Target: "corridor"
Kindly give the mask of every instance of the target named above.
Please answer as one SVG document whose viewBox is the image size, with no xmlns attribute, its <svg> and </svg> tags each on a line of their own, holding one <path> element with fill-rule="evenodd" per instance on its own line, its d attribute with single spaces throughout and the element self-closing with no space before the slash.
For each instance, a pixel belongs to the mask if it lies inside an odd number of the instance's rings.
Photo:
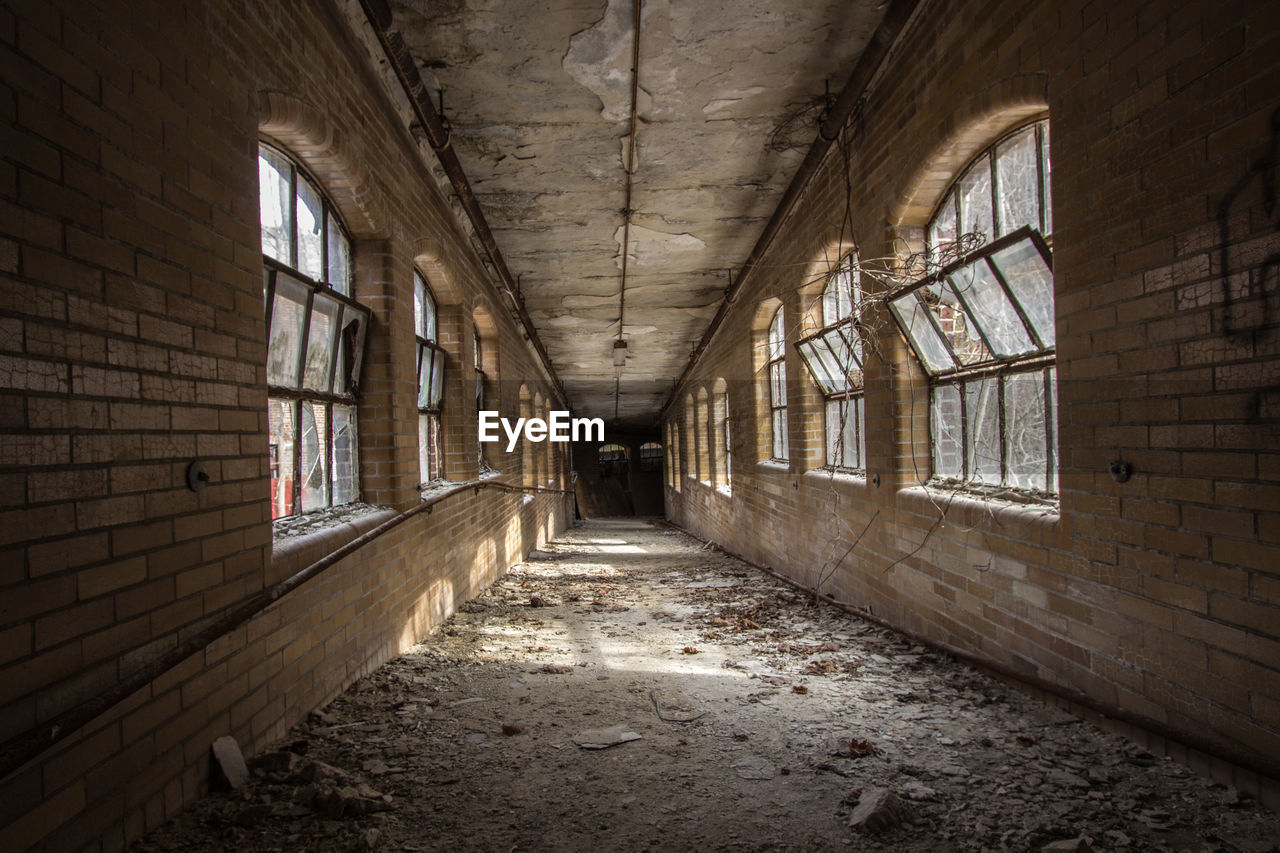
<svg viewBox="0 0 1280 853">
<path fill-rule="evenodd" d="M 1280 819 L 1231 790 L 886 630 L 825 604 L 816 604 L 760 571 L 657 520 L 617 519 L 582 522 L 514 569 L 420 644 L 364 679 L 250 763 L 255 776 L 243 790 L 211 795 L 134 845 L 137 851 L 184 850 L 624 851 L 655 850 L 1121 850 L 1266 851 L 1280 835 Z M 852 828 L 878 789 L 892 805 Z"/>
</svg>

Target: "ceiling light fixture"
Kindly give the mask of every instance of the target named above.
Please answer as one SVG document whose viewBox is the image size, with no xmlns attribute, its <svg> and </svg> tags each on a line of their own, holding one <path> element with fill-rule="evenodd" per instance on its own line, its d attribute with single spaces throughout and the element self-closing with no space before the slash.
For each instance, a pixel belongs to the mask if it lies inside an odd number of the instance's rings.
<svg viewBox="0 0 1280 853">
<path fill-rule="evenodd" d="M 620 368 L 624 366 L 628 350 L 628 345 L 626 341 L 622 340 L 616 340 L 613 346 L 613 363 L 615 367 Z"/>
</svg>

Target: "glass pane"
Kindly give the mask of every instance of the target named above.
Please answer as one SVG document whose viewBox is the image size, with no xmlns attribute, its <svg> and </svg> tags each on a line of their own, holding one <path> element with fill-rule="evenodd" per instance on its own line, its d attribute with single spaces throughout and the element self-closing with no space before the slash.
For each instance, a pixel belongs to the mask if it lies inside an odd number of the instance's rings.
<svg viewBox="0 0 1280 853">
<path fill-rule="evenodd" d="M 842 452 L 841 411 L 843 401 L 838 399 L 826 400 L 825 411 L 825 458 L 828 465 L 838 466 L 842 464 Z"/>
<path fill-rule="evenodd" d="M 919 291 L 923 297 L 931 302 L 938 325 L 951 345 L 952 349 L 962 365 L 970 365 L 989 360 L 990 354 L 970 316 L 965 310 L 950 282 L 944 284 L 932 285 Z"/>
<path fill-rule="evenodd" d="M 1048 460 L 1047 451 L 1045 383 L 1045 373 L 1038 372 L 1010 375 L 1004 380 L 1005 432 L 1006 484 L 1016 488 L 1044 490 L 1048 488 L 1047 477 Z"/>
<path fill-rule="evenodd" d="M 304 388 L 328 393 L 330 389 L 330 377 L 332 372 L 333 358 L 336 348 L 334 342 L 343 308 L 337 301 L 321 293 L 314 295 L 308 339 L 304 378 Z"/>
<path fill-rule="evenodd" d="M 959 388 L 953 384 L 934 387 L 931 411 L 931 422 L 934 477 L 958 479 L 963 477 L 962 415 Z"/>
<path fill-rule="evenodd" d="M 301 497 L 301 511 L 305 512 L 329 506 L 328 451 L 328 425 L 324 404 L 312 401 L 303 401 L 301 405 L 301 450 L 300 461 Z"/>
<path fill-rule="evenodd" d="M 823 326 L 831 325 L 850 316 L 853 311 L 852 272 L 846 261 L 831 277 L 824 292 L 822 304 L 823 318 Z"/>
<path fill-rule="evenodd" d="M 783 362 L 774 362 L 769 365 L 771 402 L 773 406 L 786 405 L 786 382 Z"/>
<path fill-rule="evenodd" d="M 1009 300 L 986 261 L 981 259 L 958 270 L 949 277 L 953 288 L 963 294 L 991 345 L 999 356 L 1019 355 L 1035 351 L 1035 347 L 1013 305 Z"/>
<path fill-rule="evenodd" d="M 350 295 L 350 284 L 351 268 L 349 243 L 340 224 L 332 213 L 328 213 L 327 242 L 328 284 L 343 295 Z"/>
<path fill-rule="evenodd" d="M 355 406 L 335 405 L 333 407 L 333 504 L 338 506 L 358 499 L 357 431 Z"/>
<path fill-rule="evenodd" d="M 427 483 L 432 479 L 430 462 L 431 458 L 431 448 L 430 423 L 432 416 L 427 414 L 419 414 L 418 424 L 419 474 L 419 483 Z"/>
<path fill-rule="evenodd" d="M 443 391 L 443 384 L 446 356 L 445 352 L 437 349 L 433 358 L 430 389 L 428 401 L 430 408 L 438 408 L 442 405 Z"/>
<path fill-rule="evenodd" d="M 769 329 L 768 340 L 768 360 L 773 361 L 783 358 L 785 338 L 783 326 L 783 313 L 780 307 L 775 314 Z"/>
<path fill-rule="evenodd" d="M 860 333 L 853 323 L 847 323 L 838 327 L 838 331 L 853 353 L 855 361 L 855 366 L 860 367 L 863 359 L 863 347 Z"/>
<path fill-rule="evenodd" d="M 929 248 L 935 250 L 944 245 L 954 242 L 957 236 L 956 229 L 956 217 L 955 204 L 956 196 L 954 191 L 948 194 L 929 227 L 928 242 Z"/>
<path fill-rule="evenodd" d="M 990 160 L 988 155 L 976 161 L 962 178 L 958 187 L 960 202 L 959 233 L 980 232 L 988 242 L 995 237 L 991 191 Z"/>
<path fill-rule="evenodd" d="M 431 339 L 425 332 L 425 307 L 424 302 L 426 298 L 424 283 L 419 275 L 415 271 L 414 278 L 414 327 L 416 336 Z"/>
<path fill-rule="evenodd" d="M 928 372 L 935 374 L 953 368 L 954 364 L 945 344 L 927 316 L 929 311 L 922 303 L 917 291 L 890 301 L 890 306 L 898 320 L 900 325 L 906 332 L 908 341 Z"/>
<path fill-rule="evenodd" d="M 297 177 L 297 220 L 296 225 L 298 256 L 295 268 L 304 274 L 318 281 L 323 280 L 323 237 L 322 233 L 323 209 L 320 193 L 300 173 Z"/>
<path fill-rule="evenodd" d="M 860 453 L 859 438 L 861 431 L 860 413 L 861 409 L 861 398 L 855 398 L 842 402 L 843 413 L 842 418 L 843 448 L 844 460 L 842 464 L 849 468 L 862 468 Z"/>
<path fill-rule="evenodd" d="M 857 468 L 861 469 L 865 469 L 866 465 L 866 444 L 865 411 L 864 398 L 860 397 L 855 399 L 856 413 L 855 423 L 858 431 L 858 440 L 857 444 L 858 450 Z"/>
<path fill-rule="evenodd" d="M 1058 487 L 1058 461 L 1059 457 L 1057 420 L 1058 416 L 1058 404 L 1056 374 L 1056 366 L 1048 369 L 1049 399 L 1046 409 L 1046 424 L 1049 431 L 1048 445 L 1051 456 L 1047 466 L 1047 487 L 1049 491 L 1057 493 Z"/>
<path fill-rule="evenodd" d="M 292 266 L 290 251 L 291 224 L 290 183 L 291 164 L 287 160 L 268 148 L 260 147 L 259 152 L 260 216 L 263 254 Z"/>
<path fill-rule="evenodd" d="M 1054 302 L 1052 273 L 1034 242 L 1027 238 L 995 253 L 989 258 L 1003 276 L 1013 296 L 1019 303 L 1046 348 L 1055 347 Z"/>
<path fill-rule="evenodd" d="M 772 457 L 778 459 L 787 459 L 787 413 L 785 409 L 777 409 L 772 411 Z"/>
<path fill-rule="evenodd" d="M 843 325 L 824 334 L 822 338 L 829 346 L 839 370 L 840 376 L 847 376 L 854 386 L 861 387 L 862 379 L 860 360 L 860 352 L 856 353 L 849 343 L 850 337 L 860 345 L 860 338 L 850 325 Z"/>
<path fill-rule="evenodd" d="M 1042 140 L 1040 154 L 1043 183 L 1043 203 L 1042 210 L 1044 221 L 1043 234 L 1047 235 L 1052 232 L 1052 210 L 1050 190 L 1050 131 L 1048 122 L 1041 122 L 1039 126 L 1041 130 Z"/>
<path fill-rule="evenodd" d="M 431 364 L 435 356 L 435 351 L 431 347 L 419 345 L 417 349 L 417 408 L 422 409 L 430 409 L 431 403 Z"/>
<path fill-rule="evenodd" d="M 967 423 L 966 436 L 966 458 L 969 481 L 991 484 L 1001 484 L 1001 455 L 999 397 L 999 380 L 995 378 L 985 378 L 965 383 L 965 396 Z"/>
<path fill-rule="evenodd" d="M 419 326 L 421 335 L 428 340 L 435 341 L 437 337 L 437 312 L 434 300 L 424 282 L 423 291 L 423 314 L 422 321 Z"/>
<path fill-rule="evenodd" d="M 799 348 L 803 360 L 817 384 L 824 394 L 831 394 L 844 389 L 847 384 L 839 367 L 829 349 L 819 339 L 804 343 Z"/>
<path fill-rule="evenodd" d="M 1025 225 L 1040 229 L 1038 176 L 1035 125 L 1026 128 L 1002 143 L 996 150 L 996 158 L 1000 215 L 1000 234 L 1009 233 Z"/>
<path fill-rule="evenodd" d="M 295 447 L 297 430 L 294 402 L 274 398 L 269 400 L 268 412 L 269 418 L 269 449 L 272 520 L 293 514 L 293 489 L 296 476 L 294 469 Z"/>
<path fill-rule="evenodd" d="M 268 351 L 268 384 L 281 387 L 297 388 L 299 384 L 301 341 L 309 288 L 282 274 L 276 276 L 275 303 L 273 309 Z"/>
</svg>

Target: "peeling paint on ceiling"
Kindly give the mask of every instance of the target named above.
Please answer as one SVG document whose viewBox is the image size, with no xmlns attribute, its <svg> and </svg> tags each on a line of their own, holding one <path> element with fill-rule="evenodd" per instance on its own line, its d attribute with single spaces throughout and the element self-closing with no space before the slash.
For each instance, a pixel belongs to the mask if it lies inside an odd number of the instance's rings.
<svg viewBox="0 0 1280 853">
<path fill-rule="evenodd" d="M 634 9 L 631 0 L 543 0 L 403 0 L 392 5 L 396 21 L 429 85 L 443 89 L 444 114 L 452 126 L 452 141 L 509 266 L 521 279 L 526 305 L 578 415 L 649 426 L 719 304 L 730 270 L 744 262 L 816 132 L 814 116 L 796 121 L 801 109 L 842 86 L 883 11 L 875 0 L 703 0 L 696 3 L 643 0 L 636 150 L 623 336 L 629 343 L 626 363 L 616 383 L 611 347 L 618 336 Z M 777 128 L 784 126 L 783 145 L 769 143 Z"/>
</svg>

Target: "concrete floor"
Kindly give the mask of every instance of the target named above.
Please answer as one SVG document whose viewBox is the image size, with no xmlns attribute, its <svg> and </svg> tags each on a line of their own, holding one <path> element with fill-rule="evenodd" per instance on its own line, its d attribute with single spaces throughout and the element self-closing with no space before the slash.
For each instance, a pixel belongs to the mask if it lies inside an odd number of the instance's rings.
<svg viewBox="0 0 1280 853">
<path fill-rule="evenodd" d="M 827 605 L 815 604 L 762 573 L 655 520 L 625 519 L 584 522 L 528 559 L 436 632 L 297 727 L 278 750 L 254 760 L 256 778 L 243 790 L 213 796 L 136 846 L 140 850 L 908 850 L 1140 850 L 1259 851 L 1279 849 L 1280 819 L 1258 804 L 1061 711 L 1047 707 L 969 668 Z M 859 804 L 878 790 L 892 791 L 902 806 L 883 829 L 849 827 Z"/>
</svg>

